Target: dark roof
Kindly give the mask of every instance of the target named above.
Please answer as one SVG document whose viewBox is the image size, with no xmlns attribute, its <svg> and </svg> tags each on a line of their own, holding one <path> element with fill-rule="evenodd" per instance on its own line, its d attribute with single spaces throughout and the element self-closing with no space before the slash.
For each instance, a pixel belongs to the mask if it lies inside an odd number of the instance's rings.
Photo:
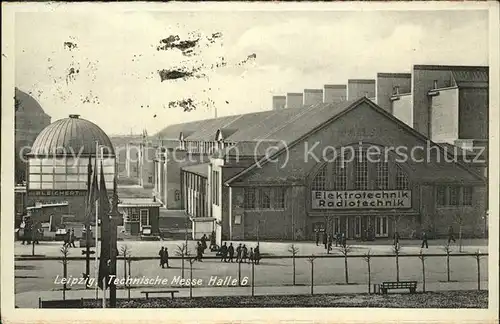
<svg viewBox="0 0 500 324">
<path fill-rule="evenodd" d="M 478 69 L 476 70 L 452 70 L 451 72 L 454 80 L 459 87 L 467 84 L 468 83 L 488 83 L 489 79 L 488 70 L 486 69 Z"/>
<path fill-rule="evenodd" d="M 41 106 L 33 97 L 21 90 L 16 87 L 15 90 L 16 109 L 16 113 L 24 113 L 34 115 L 42 115 L 46 116 L 50 118 L 48 114 L 47 115 Z"/>
<path fill-rule="evenodd" d="M 344 89 L 348 86 L 344 84 L 341 85 L 337 84 L 328 84 L 323 86 L 325 87 L 323 88 L 328 89 Z"/>
<path fill-rule="evenodd" d="M 486 69 L 487 71 L 488 67 L 486 66 L 475 66 L 455 65 L 414 65 L 413 68 L 415 70 L 447 70 L 451 71 L 452 70 L 471 70 Z"/>
<path fill-rule="evenodd" d="M 31 151 L 28 155 L 58 155 L 69 154 L 96 155 L 96 141 L 101 145 L 105 147 L 105 154 L 109 154 L 114 155 L 114 150 L 113 145 L 106 133 L 98 126 L 88 120 L 82 119 L 77 115 L 70 115 L 70 117 L 58 120 L 43 129 L 36 139 L 32 146 Z"/>
<path fill-rule="evenodd" d="M 385 73 L 381 72 L 383 73 L 377 73 L 377 77 L 387 77 L 404 78 L 411 78 L 411 73 Z"/>
<path fill-rule="evenodd" d="M 374 83 L 377 81 L 373 79 L 350 79 L 349 78 L 348 83 L 370 83 L 368 84 Z"/>
<path fill-rule="evenodd" d="M 199 164 L 188 166 L 186 166 L 181 168 L 183 171 L 193 173 L 201 176 L 205 178 L 209 177 L 208 176 L 208 169 L 209 163 L 201 163 L 203 164 Z"/>
</svg>

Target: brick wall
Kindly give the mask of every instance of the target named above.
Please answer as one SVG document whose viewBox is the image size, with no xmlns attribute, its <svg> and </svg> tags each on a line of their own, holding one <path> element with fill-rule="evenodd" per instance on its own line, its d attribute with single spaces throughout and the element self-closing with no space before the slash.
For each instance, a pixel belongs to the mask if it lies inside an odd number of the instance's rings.
<svg viewBox="0 0 500 324">
<path fill-rule="evenodd" d="M 374 98 L 375 96 L 375 80 L 356 80 L 350 79 L 352 80 L 348 80 L 347 91 L 347 96 L 348 100 L 355 100 L 363 97 Z"/>
</svg>

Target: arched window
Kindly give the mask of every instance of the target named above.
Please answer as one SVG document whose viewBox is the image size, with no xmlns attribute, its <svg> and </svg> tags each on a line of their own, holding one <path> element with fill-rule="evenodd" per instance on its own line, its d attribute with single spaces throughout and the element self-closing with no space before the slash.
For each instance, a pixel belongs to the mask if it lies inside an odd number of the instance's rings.
<svg viewBox="0 0 500 324">
<path fill-rule="evenodd" d="M 368 190 L 368 162 L 366 152 L 365 150 L 358 150 L 356 155 L 355 162 L 355 189 L 360 190 Z"/>
<path fill-rule="evenodd" d="M 406 174 L 401 168 L 398 164 L 396 174 L 396 189 L 399 190 L 409 190 L 409 183 L 408 178 Z"/>
<path fill-rule="evenodd" d="M 383 160 L 379 160 L 377 163 L 376 168 L 376 183 L 377 189 L 388 189 L 389 185 L 388 163 L 388 162 Z"/>
<path fill-rule="evenodd" d="M 312 189 L 315 190 L 325 190 L 326 188 L 326 184 L 327 170 L 326 165 L 323 165 L 316 175 L 313 181 L 312 185 Z"/>
<path fill-rule="evenodd" d="M 336 190 L 346 190 L 347 188 L 347 178 L 346 167 L 344 162 L 342 158 L 339 157 L 334 160 L 333 165 L 333 189 Z"/>
</svg>

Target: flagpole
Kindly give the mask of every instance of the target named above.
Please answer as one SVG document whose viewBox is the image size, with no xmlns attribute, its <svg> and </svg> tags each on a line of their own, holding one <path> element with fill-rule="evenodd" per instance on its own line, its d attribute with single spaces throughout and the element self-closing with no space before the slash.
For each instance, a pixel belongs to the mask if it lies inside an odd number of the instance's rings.
<svg viewBox="0 0 500 324">
<path fill-rule="evenodd" d="M 101 166 L 99 170 L 100 170 L 100 179 L 104 177 L 103 173 L 102 165 L 104 158 L 104 153 L 103 146 L 99 146 L 100 158 L 99 165 Z M 106 299 L 107 281 L 106 283 L 107 276 L 103 276 L 103 299 L 102 308 L 106 308 Z M 103 226 L 103 222 L 101 222 L 101 233 L 102 234 Z M 102 235 L 101 235 L 101 245 L 104 243 Z M 107 216 L 103 214 L 101 218 L 106 217 L 108 217 Z M 101 191 L 104 188 L 100 188 Z M 101 260 L 103 256 L 101 254 Z M 101 192 L 100 195 L 101 197 Z"/>
<path fill-rule="evenodd" d="M 98 227 L 98 217 L 99 205 L 99 201 L 100 200 L 96 199 L 95 208 L 95 277 L 98 282 L 99 275 L 98 272 L 99 267 L 98 256 L 98 236 L 99 232 Z M 97 140 L 96 142 L 96 162 L 98 161 L 99 155 L 99 145 Z M 99 291 L 99 285 L 96 285 L 96 299 L 98 299 Z M 97 174 L 98 167 L 98 163 L 96 163 L 94 172 Z"/>
<path fill-rule="evenodd" d="M 106 277 L 104 277 L 103 280 L 103 297 L 102 308 L 106 308 L 106 288 L 107 290 L 106 285 Z"/>
</svg>

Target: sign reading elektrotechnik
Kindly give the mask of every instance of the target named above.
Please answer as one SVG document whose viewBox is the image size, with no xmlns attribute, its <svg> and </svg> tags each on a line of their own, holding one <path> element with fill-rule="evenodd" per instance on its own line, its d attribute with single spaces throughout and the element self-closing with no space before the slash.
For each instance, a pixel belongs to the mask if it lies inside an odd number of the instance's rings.
<svg viewBox="0 0 500 324">
<path fill-rule="evenodd" d="M 315 209 L 400 209 L 411 208 L 411 190 L 377 190 L 375 191 L 312 191 L 312 208 Z"/>
</svg>

